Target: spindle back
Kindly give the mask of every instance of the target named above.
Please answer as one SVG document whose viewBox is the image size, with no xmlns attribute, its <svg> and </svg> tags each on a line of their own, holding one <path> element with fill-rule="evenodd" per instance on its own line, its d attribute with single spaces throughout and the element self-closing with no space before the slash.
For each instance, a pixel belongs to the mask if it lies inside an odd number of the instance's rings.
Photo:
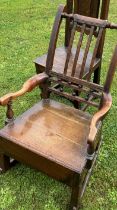
<svg viewBox="0 0 117 210">
<path fill-rule="evenodd" d="M 79 14 L 85 16 L 91 17 L 98 18 L 106 20 L 108 19 L 108 15 L 109 9 L 110 0 L 84 0 L 86 1 L 80 0 L 68 0 L 66 1 L 66 5 L 67 9 L 66 10 L 68 14 Z M 70 23 L 70 21 L 68 20 L 66 20 L 66 25 L 65 42 L 65 46 L 68 46 L 71 34 Z M 103 33 L 103 36 L 100 42 L 100 46 L 98 54 L 101 56 L 102 55 L 103 47 L 104 43 L 105 33 Z"/>
<path fill-rule="evenodd" d="M 88 75 L 87 74 L 85 79 L 90 80 L 94 63 L 96 57 L 99 44 L 103 34 L 103 32 L 107 25 L 107 21 L 83 16 L 75 14 L 74 15 L 70 14 L 64 13 L 64 7 L 60 5 L 55 21 L 52 33 L 49 47 L 47 60 L 46 67 L 46 71 L 48 72 L 52 70 L 52 69 L 54 58 L 55 51 L 57 43 L 58 37 L 60 31 L 60 27 L 62 23 L 63 19 L 70 19 L 72 22 L 73 27 L 72 28 L 70 41 L 68 46 L 66 49 L 66 58 L 64 67 L 64 71 L 62 72 L 64 75 L 68 75 L 73 77 L 82 78 L 84 71 L 88 55 L 92 41 L 94 44 L 92 47 L 92 51 L 93 51 L 91 59 L 90 64 Z M 83 60 L 79 59 L 80 56 L 82 52 L 81 51 L 83 43 L 83 39 L 86 34 L 85 40 L 87 40 L 85 45 L 86 45 L 83 53 Z M 69 62 L 72 57 L 73 63 L 72 61 L 73 65 L 72 68 L 71 75 L 69 75 Z M 74 48 L 74 41 L 76 44 L 76 50 L 74 58 L 72 55 L 72 51 Z M 77 76 L 76 73 L 76 68 L 80 68 L 77 72 Z M 94 41 L 94 37 L 95 37 L 95 44 Z M 80 31 L 79 33 L 79 29 L 80 27 Z M 87 33 L 88 30 L 88 35 Z"/>
<path fill-rule="evenodd" d="M 49 48 L 48 53 L 46 65 L 46 72 L 49 76 L 50 84 L 51 84 L 48 88 L 49 92 L 52 92 L 57 95 L 62 96 L 68 99 L 73 101 L 77 101 L 82 103 L 85 104 L 85 108 L 89 106 L 93 106 L 97 108 L 101 107 L 100 106 L 100 101 L 102 97 L 103 92 L 109 92 L 113 77 L 115 69 L 116 68 L 112 68 L 113 62 L 115 66 L 117 62 L 116 60 L 115 62 L 115 58 L 117 55 L 117 46 L 115 52 L 114 57 L 111 64 L 104 87 L 100 85 L 91 82 L 91 77 L 93 69 L 94 59 L 96 58 L 98 46 L 104 30 L 107 27 L 117 27 L 117 25 L 112 25 L 107 21 L 104 20 L 87 17 L 75 14 L 74 15 L 70 14 L 64 13 L 64 7 L 60 6 L 57 14 L 52 32 Z M 53 64 L 56 46 L 59 32 L 62 21 L 64 18 L 68 18 L 72 20 L 73 27 L 71 35 L 70 42 L 68 48 L 66 48 L 66 57 L 65 64 L 63 70 L 63 72 L 59 73 L 57 73 L 56 69 L 53 69 Z M 92 40 L 92 38 L 94 35 L 94 31 L 95 30 L 97 35 L 95 36 L 96 40 L 94 47 L 92 56 L 90 64 L 89 72 L 86 75 L 84 81 L 83 75 L 87 57 Z M 89 35 L 87 35 L 87 40 L 82 61 L 82 62 L 78 64 L 80 52 L 84 35 L 87 27 L 89 31 Z M 73 59 L 72 53 L 74 38 L 76 33 L 79 33 L 76 29 L 80 27 L 81 28 L 80 33 L 80 37 L 77 41 L 77 46 L 75 55 Z M 74 95 L 74 90 L 85 93 L 85 96 L 81 97 L 81 96 Z M 69 62 L 71 57 L 72 57 L 73 61 L 72 71 L 69 72 Z M 63 88 L 60 90 L 55 88 L 56 83 L 57 84 L 61 84 Z M 87 100 L 86 96 L 89 92 L 91 92 L 92 97 Z M 76 73 L 77 63 L 79 68 L 79 72 L 77 75 Z M 70 88 L 70 92 L 66 92 L 65 87 Z M 93 100 L 95 99 L 98 98 L 98 102 Z"/>
</svg>

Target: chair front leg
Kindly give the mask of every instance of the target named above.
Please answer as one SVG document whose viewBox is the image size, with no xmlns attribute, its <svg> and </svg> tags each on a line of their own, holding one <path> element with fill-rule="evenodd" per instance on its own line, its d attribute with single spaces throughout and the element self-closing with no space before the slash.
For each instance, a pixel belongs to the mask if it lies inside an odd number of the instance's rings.
<svg viewBox="0 0 117 210">
<path fill-rule="evenodd" d="M 5 173 L 7 171 L 11 168 L 15 166 L 15 165 L 19 162 L 14 159 L 9 157 L 2 153 L 0 155 L 0 171 L 1 173 Z"/>
<path fill-rule="evenodd" d="M 81 175 L 77 174 L 75 174 L 72 182 L 72 186 L 71 199 L 70 203 L 69 210 L 78 210 L 80 207 L 81 198 L 80 200 L 81 195 L 80 197 L 81 193 L 81 185 L 82 187 L 81 180 Z"/>
</svg>

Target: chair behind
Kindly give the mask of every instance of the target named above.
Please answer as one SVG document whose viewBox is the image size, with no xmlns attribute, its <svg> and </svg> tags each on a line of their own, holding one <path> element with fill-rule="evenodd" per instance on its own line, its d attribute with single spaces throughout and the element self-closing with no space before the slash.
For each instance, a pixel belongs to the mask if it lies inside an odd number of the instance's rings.
<svg viewBox="0 0 117 210">
<path fill-rule="evenodd" d="M 86 1 L 78 0 L 67 0 L 66 4 L 67 8 L 67 13 L 69 14 L 73 13 L 96 18 L 104 19 L 104 20 L 108 19 L 108 15 L 109 9 L 110 0 L 84 0 Z M 69 44 L 71 33 L 70 22 L 68 19 L 66 22 L 66 27 L 65 32 L 66 30 L 65 37 L 65 46 L 67 47 Z M 97 55 L 100 59 L 102 56 L 103 50 L 105 38 L 105 32 L 104 30 L 103 34 L 102 38 L 101 38 L 97 53 Z M 100 73 L 101 65 L 100 68 L 97 69 L 94 74 L 94 82 L 99 83 L 100 81 Z"/>
</svg>

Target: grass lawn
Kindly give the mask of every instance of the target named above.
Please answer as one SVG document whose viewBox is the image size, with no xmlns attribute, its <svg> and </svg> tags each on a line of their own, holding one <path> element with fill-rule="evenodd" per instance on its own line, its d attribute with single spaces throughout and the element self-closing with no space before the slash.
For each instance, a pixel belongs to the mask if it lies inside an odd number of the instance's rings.
<svg viewBox="0 0 117 210">
<path fill-rule="evenodd" d="M 18 90 L 26 79 L 35 74 L 35 69 L 32 60 L 38 56 L 44 54 L 47 50 L 51 29 L 56 11 L 59 4 L 66 1 L 64 0 L 1 0 L 0 3 L 0 59 L 0 96 L 10 91 L 14 91 Z M 13 168 L 5 174 L 0 175 L 0 210 L 64 210 L 67 203 L 70 197 L 70 192 L 69 188 L 55 181 L 43 174 L 27 167 L 19 163 L 17 166 Z M 93 175 L 87 188 L 83 201 L 83 210 L 117 210 L 117 193 L 116 189 L 117 171 L 117 95 L 117 73 L 116 73 L 112 87 L 113 105 L 109 115 L 104 122 L 103 131 L 104 141 L 100 153 L 97 164 L 93 172 Z M 103 57 L 102 74 L 102 82 L 106 72 L 112 52 L 117 41 L 117 32 L 113 30 L 107 32 Z M 40 97 L 38 87 L 37 89 L 14 102 L 14 108 L 15 116 L 19 115 L 34 104 Z M 117 22 L 117 0 L 111 0 L 109 19 L 110 21 Z M 5 108 L 0 107 L 0 127 L 4 126 Z"/>
</svg>

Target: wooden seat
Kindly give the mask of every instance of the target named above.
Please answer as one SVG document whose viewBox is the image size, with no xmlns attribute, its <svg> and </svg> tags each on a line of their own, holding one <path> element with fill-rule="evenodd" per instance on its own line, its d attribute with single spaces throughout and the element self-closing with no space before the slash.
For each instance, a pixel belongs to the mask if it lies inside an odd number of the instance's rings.
<svg viewBox="0 0 117 210">
<path fill-rule="evenodd" d="M 67 54 L 67 48 L 63 47 L 58 47 L 60 48 L 56 48 L 54 60 L 53 66 L 53 70 L 59 73 L 63 73 L 64 71 L 65 62 Z M 38 66 L 39 66 L 40 72 L 43 72 L 45 68 L 46 64 L 47 56 L 47 54 L 46 54 L 42 56 L 37 58 L 34 62 L 38 70 Z M 79 78 L 79 75 L 81 70 L 82 60 L 83 62 L 84 50 L 82 49 L 80 49 L 79 59 L 77 63 L 76 69 L 75 76 Z M 84 77 L 89 73 L 91 60 L 92 60 L 92 56 L 93 56 L 91 52 L 89 52 L 87 56 L 86 63 L 84 71 Z M 75 56 L 76 50 L 76 48 L 73 48 L 72 51 L 69 63 L 68 75 L 70 76 L 72 71 L 72 68 Z M 98 66 L 99 66 L 101 61 L 100 58 L 95 58 L 95 60 L 92 68 L 94 72 L 95 70 Z"/>
<path fill-rule="evenodd" d="M 91 117 L 90 115 L 87 115 L 83 112 L 57 102 L 51 100 L 47 102 L 42 101 L 34 106 L 22 115 L 15 120 L 14 123 L 3 128 L 0 132 L 0 136 L 6 139 L 8 138 L 9 143 L 11 142 L 27 149 L 38 154 L 38 155 L 56 162 L 56 163 L 61 165 L 75 172 L 81 172 L 86 163 L 87 151 L 87 136 L 89 132 L 89 128 Z M 9 147 L 6 148 L 6 153 L 9 153 Z M 5 146 L 1 144 L 1 148 Z M 13 154 L 10 155 L 13 156 Z M 11 146 L 10 149 L 11 151 Z"/>
<path fill-rule="evenodd" d="M 64 6 L 61 5 L 57 13 L 51 37 L 47 58 L 45 71 L 33 77 L 26 81 L 20 90 L 14 93 L 10 93 L 0 98 L 0 106 L 7 106 L 6 118 L 6 126 L 0 130 L 0 167 L 2 172 L 7 171 L 11 166 L 10 157 L 41 171 L 58 180 L 63 181 L 71 187 L 71 198 L 69 208 L 71 210 L 76 210 L 80 204 L 83 195 L 90 176 L 99 151 L 101 143 L 101 134 L 102 122 L 110 109 L 112 104 L 112 99 L 110 94 L 110 90 L 115 71 L 117 64 L 117 46 L 116 46 L 104 85 L 102 86 L 91 81 L 92 72 L 94 67 L 95 57 L 98 43 L 102 36 L 103 31 L 106 27 L 111 28 L 117 28 L 117 25 L 111 24 L 107 21 L 91 18 L 86 19 L 82 16 L 76 15 L 69 15 L 64 12 Z M 27 93 L 39 86 L 40 87 L 42 100 L 20 116 L 14 120 L 14 116 L 12 108 L 12 100 Z M 61 62 L 59 50 L 61 54 L 61 48 L 55 52 L 59 29 L 63 18 L 71 19 L 73 23 L 72 33 L 67 51 L 66 60 L 62 55 L 63 61 L 62 65 L 55 64 Z M 89 48 L 91 40 L 95 27 L 99 28 L 96 44 L 93 54 L 91 57 L 90 67 L 86 76 L 85 81 L 82 77 L 85 70 L 85 64 L 88 63 L 86 57 L 90 57 Z M 79 102 L 83 104 L 83 111 L 74 108 L 55 101 L 51 100 L 53 94 L 60 97 L 62 99 Z M 80 68 L 79 57 L 82 57 L 82 51 L 80 51 L 81 40 L 83 36 L 86 25 L 89 27 L 89 35 L 84 54 L 82 63 Z M 75 33 L 80 24 L 82 28 L 81 37 L 78 42 L 77 49 L 74 57 L 73 42 Z M 91 116 L 87 110 L 89 106 L 93 107 Z M 75 94 L 74 95 L 74 90 L 81 92 L 80 96 Z M 62 89 L 55 88 L 59 83 L 62 87 Z M 87 99 L 86 96 L 89 92 L 91 97 Z M 68 71 L 72 63 L 72 72 Z M 63 47 L 62 52 L 66 53 Z M 69 62 L 72 57 L 72 62 Z M 62 66 L 64 62 L 64 68 Z"/>
</svg>

